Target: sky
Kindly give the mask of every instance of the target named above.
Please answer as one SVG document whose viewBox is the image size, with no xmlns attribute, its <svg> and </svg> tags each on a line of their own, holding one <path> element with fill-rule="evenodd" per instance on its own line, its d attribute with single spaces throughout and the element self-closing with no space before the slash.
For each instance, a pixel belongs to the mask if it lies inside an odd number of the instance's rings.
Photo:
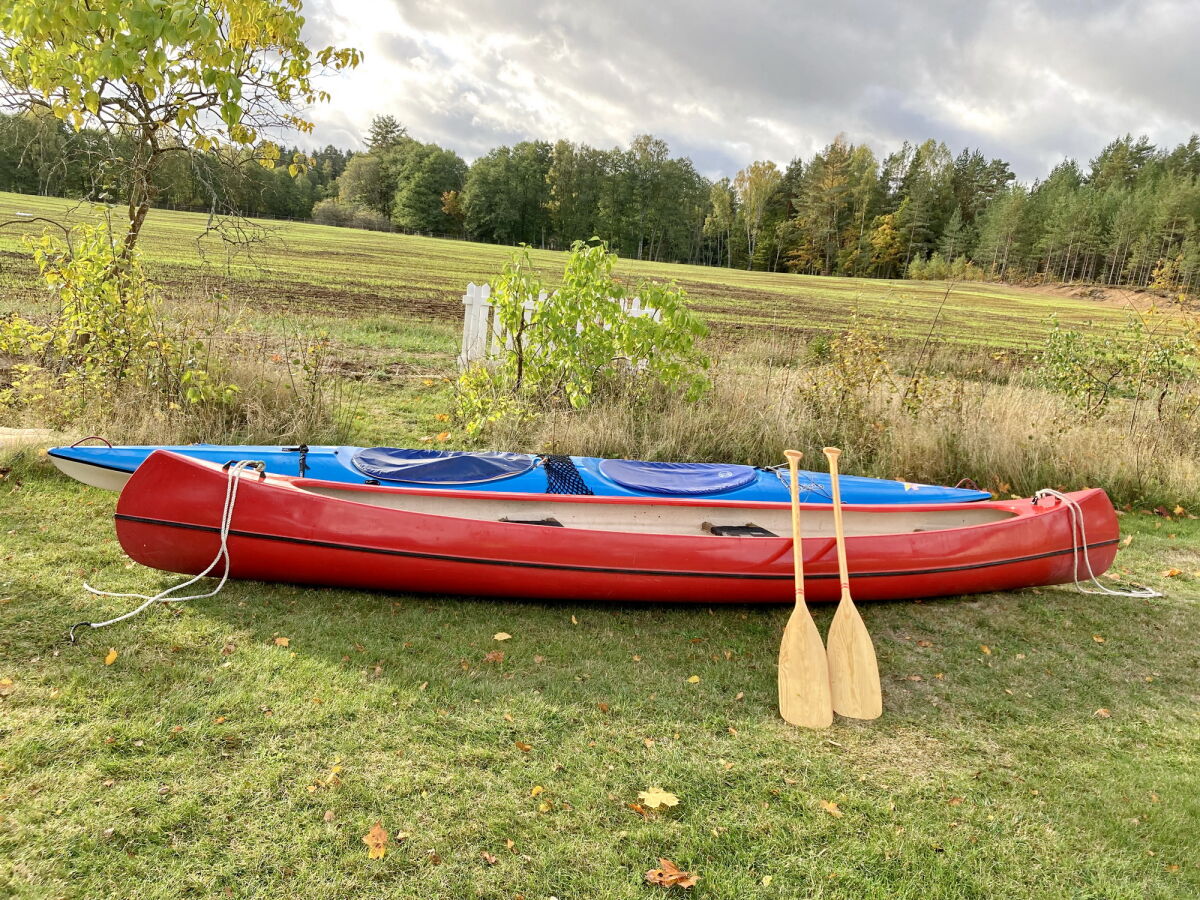
<svg viewBox="0 0 1200 900">
<path fill-rule="evenodd" d="M 581 141 L 600 147 L 625 146 L 636 134 L 651 133 L 668 141 L 674 155 L 688 155 L 708 177 L 730 176 L 753 160 L 809 158 L 841 133 L 883 156 L 902 144 L 934 137 L 956 153 L 965 146 L 1008 161 L 1022 181 L 1041 177 L 1066 156 L 1086 162 L 1116 136 L 1146 134 L 1158 145 L 1176 145 L 1200 129 L 1200 2 L 1116 2 L 1112 0 L 844 0 L 773 2 L 766 0 L 609 0 L 603 3 L 513 0 L 303 0 L 309 46 L 355 46 L 366 54 L 358 70 L 330 76 L 323 84 L 333 101 L 312 110 L 315 142 L 359 149 L 374 114 L 392 114 L 417 138 L 454 149 L 469 161 L 500 145 L 531 139 Z"/>
</svg>

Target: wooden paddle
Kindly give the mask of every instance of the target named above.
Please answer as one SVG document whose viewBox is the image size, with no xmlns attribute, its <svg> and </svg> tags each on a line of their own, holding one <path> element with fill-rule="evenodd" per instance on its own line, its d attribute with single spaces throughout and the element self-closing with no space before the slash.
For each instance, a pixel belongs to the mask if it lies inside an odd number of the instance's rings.
<svg viewBox="0 0 1200 900">
<path fill-rule="evenodd" d="M 874 719 L 882 714 L 881 688 L 874 646 L 851 596 L 846 556 L 837 462 L 841 452 L 838 448 L 824 448 L 830 470 L 836 543 L 841 589 L 841 598 L 828 634 L 828 660 L 833 710 L 840 715 L 860 719 Z"/>
<path fill-rule="evenodd" d="M 823 728 L 831 725 L 833 716 L 830 691 L 829 666 L 819 632 L 805 602 L 803 572 L 803 555 L 799 508 L 798 463 L 803 455 L 797 451 L 789 450 L 784 452 L 788 460 L 790 472 L 791 514 L 795 587 L 795 607 L 786 625 L 781 644 L 778 663 L 778 690 L 780 711 L 784 720 L 794 725 L 813 728 Z"/>
</svg>

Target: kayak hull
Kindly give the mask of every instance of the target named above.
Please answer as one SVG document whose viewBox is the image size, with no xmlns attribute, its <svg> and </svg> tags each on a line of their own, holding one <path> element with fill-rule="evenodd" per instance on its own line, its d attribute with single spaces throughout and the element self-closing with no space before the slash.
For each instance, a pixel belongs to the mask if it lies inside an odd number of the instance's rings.
<svg viewBox="0 0 1200 900">
<path fill-rule="evenodd" d="M 770 537 L 727 537 L 705 531 L 712 521 L 786 523 L 787 505 L 761 502 L 523 495 L 353 486 L 270 474 L 242 476 L 228 539 L 231 578 L 399 592 L 478 596 L 672 603 L 792 603 L 791 537 L 780 528 Z M 847 552 L 852 592 L 859 601 L 955 595 L 1072 582 L 1082 560 L 1067 503 L 1020 500 L 920 507 L 847 507 Z M 138 468 L 120 497 L 115 521 L 122 548 L 137 562 L 162 570 L 192 574 L 205 570 L 217 552 L 227 476 L 219 466 L 160 451 Z M 828 508 L 809 503 L 804 509 L 805 590 L 809 601 L 832 601 L 839 597 L 836 554 Z M 1084 516 L 1091 570 L 1098 576 L 1114 562 L 1118 535 L 1116 516 L 1103 490 L 1068 495 Z M 521 522 L 551 518 L 588 527 L 552 527 Z M 925 529 L 942 521 L 970 523 L 956 527 Z M 626 532 L 605 522 L 633 522 Z"/>
<path fill-rule="evenodd" d="M 119 491 L 128 480 L 129 475 L 157 449 L 164 449 L 193 458 L 223 464 L 232 460 L 251 459 L 264 461 L 268 472 L 339 482 L 363 484 L 371 480 L 354 466 L 353 457 L 362 448 L 343 446 L 312 446 L 302 456 L 297 450 L 278 446 L 232 446 L 199 444 L 182 446 L 57 447 L 48 452 L 55 465 L 68 476 L 92 486 Z M 989 492 L 848 475 L 841 476 L 842 501 L 849 503 L 895 504 L 968 502 L 990 499 Z M 609 477 L 604 470 L 605 459 L 593 457 L 570 457 L 584 483 L 595 495 L 645 497 L 663 495 L 630 489 Z M 788 502 L 788 486 L 774 470 L 759 469 L 751 483 L 718 494 L 724 498 L 757 501 Z M 547 493 L 548 484 L 545 470 L 540 466 L 524 473 L 494 481 L 448 488 L 507 493 Z M 800 472 L 801 502 L 828 503 L 831 499 L 828 473 Z M 414 488 L 435 487 L 385 479 L 383 485 Z"/>
</svg>

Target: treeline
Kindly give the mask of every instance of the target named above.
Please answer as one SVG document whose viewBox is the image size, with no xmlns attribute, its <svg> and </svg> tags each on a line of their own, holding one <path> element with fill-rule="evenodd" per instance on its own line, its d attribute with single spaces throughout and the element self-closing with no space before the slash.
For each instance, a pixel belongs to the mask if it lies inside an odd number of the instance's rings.
<svg viewBox="0 0 1200 900">
<path fill-rule="evenodd" d="M 373 120 L 364 153 L 325 147 L 293 178 L 284 167 L 232 166 L 214 157 L 179 154 L 156 172 L 160 206 L 205 210 L 224 205 L 248 215 L 307 218 L 331 224 L 455 236 L 489 242 L 565 249 L 574 240 L 599 236 L 625 257 L 768 270 L 850 276 L 1083 281 L 1194 293 L 1200 292 L 1200 136 L 1170 149 L 1128 135 L 1113 141 L 1086 165 L 1067 159 L 1042 180 L 1019 184 L 1007 163 L 966 148 L 956 155 L 937 141 L 905 145 L 880 160 L 870 148 L 839 138 L 809 159 L 794 158 L 784 169 L 769 161 L 754 162 L 730 178 L 709 181 L 686 157 L 672 156 L 664 140 L 640 135 L 626 148 L 601 149 L 566 141 L 528 141 L 495 149 L 468 165 L 455 151 L 416 140 L 390 115 Z M 121 155 L 103 134 L 72 131 L 50 117 L 0 117 L 0 190 L 71 196 L 120 195 L 120 186 L 97 161 Z"/>
</svg>

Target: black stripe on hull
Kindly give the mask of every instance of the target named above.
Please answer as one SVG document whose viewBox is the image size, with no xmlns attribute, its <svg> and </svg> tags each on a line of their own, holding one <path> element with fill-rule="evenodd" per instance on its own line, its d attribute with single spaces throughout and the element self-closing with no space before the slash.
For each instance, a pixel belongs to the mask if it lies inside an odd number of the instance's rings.
<svg viewBox="0 0 1200 900">
<path fill-rule="evenodd" d="M 652 577 L 714 578 L 738 580 L 793 581 L 793 574 L 767 574 L 653 570 L 487 559 L 384 548 L 367 547 L 324 541 L 242 531 L 230 529 L 229 536 L 345 551 L 467 564 Z M 851 573 L 851 579 L 925 576 L 1016 564 L 1072 554 L 1074 549 L 1063 549 L 1015 558 L 917 570 Z M 145 517 L 117 514 L 113 517 L 118 520 L 219 534 L 218 527 L 175 522 Z M 1088 544 L 1089 551 L 1117 544 L 1118 538 Z M 837 573 L 805 575 L 805 580 L 838 579 Z"/>
</svg>

